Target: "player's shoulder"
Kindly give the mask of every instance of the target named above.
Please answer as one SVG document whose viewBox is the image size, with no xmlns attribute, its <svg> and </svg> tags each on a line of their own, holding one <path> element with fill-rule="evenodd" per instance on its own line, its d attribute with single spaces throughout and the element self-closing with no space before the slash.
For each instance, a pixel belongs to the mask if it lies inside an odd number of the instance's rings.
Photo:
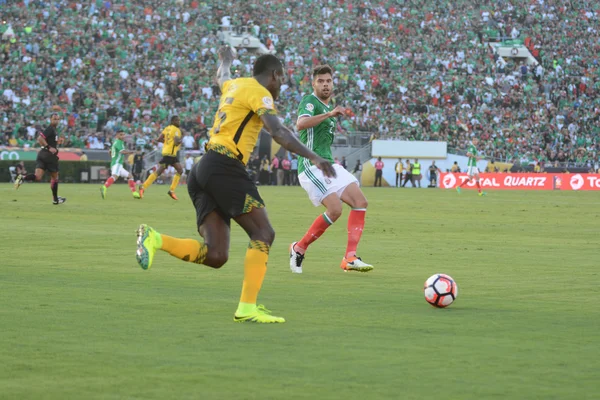
<svg viewBox="0 0 600 400">
<path fill-rule="evenodd" d="M 318 104 L 317 98 L 312 94 L 307 94 L 309 95 L 304 95 L 301 100 L 301 104 L 314 104 L 312 105 Z"/>
</svg>

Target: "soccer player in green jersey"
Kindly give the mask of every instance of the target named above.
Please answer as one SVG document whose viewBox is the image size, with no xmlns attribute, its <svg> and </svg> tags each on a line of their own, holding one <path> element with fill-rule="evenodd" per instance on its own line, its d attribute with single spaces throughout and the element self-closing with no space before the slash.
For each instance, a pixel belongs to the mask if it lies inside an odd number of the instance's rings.
<svg viewBox="0 0 600 400">
<path fill-rule="evenodd" d="M 352 271 L 369 272 L 374 267 L 362 261 L 355 253 L 362 234 L 367 206 L 367 201 L 355 177 L 338 164 L 333 165 L 336 172 L 336 177 L 326 177 L 309 159 L 298 157 L 298 180 L 315 206 L 323 205 L 327 210 L 317 217 L 301 240 L 290 245 L 290 268 L 293 273 L 302 273 L 302 264 L 309 245 L 319 238 L 342 214 L 342 206 L 344 202 L 352 208 L 348 221 L 348 238 L 346 251 L 342 260 L 341 267 L 344 271 Z M 303 97 L 298 109 L 298 119 L 296 125 L 300 133 L 300 141 L 317 154 L 333 163 L 331 148 L 338 117 L 346 114 L 346 110 L 341 105 L 334 108 L 331 102 L 333 90 L 333 71 L 329 65 L 316 66 L 312 72 L 314 93 Z"/>
<path fill-rule="evenodd" d="M 135 183 L 133 179 L 133 175 L 123 167 L 124 156 L 132 153 L 134 151 L 126 150 L 123 141 L 125 134 L 123 131 L 118 131 L 115 136 L 115 140 L 111 147 L 111 175 L 100 189 L 102 198 L 105 199 L 107 190 L 119 177 L 126 178 L 128 179 L 129 188 L 131 189 L 134 198 L 139 198 L 139 194 L 135 188 Z"/>
<path fill-rule="evenodd" d="M 485 195 L 485 192 L 482 192 L 480 181 L 479 171 L 477 165 L 477 161 L 481 159 L 478 155 L 476 147 L 478 143 L 478 138 L 473 138 L 472 141 L 467 150 L 468 162 L 467 175 L 468 173 L 468 179 L 461 183 L 456 189 L 460 193 L 462 187 L 470 182 L 475 179 L 478 191 L 478 195 L 481 196 Z"/>
</svg>

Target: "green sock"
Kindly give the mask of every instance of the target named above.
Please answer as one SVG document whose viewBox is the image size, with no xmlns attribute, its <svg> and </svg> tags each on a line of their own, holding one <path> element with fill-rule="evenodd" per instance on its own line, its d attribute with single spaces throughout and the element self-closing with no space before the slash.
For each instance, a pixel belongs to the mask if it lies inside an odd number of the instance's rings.
<svg viewBox="0 0 600 400">
<path fill-rule="evenodd" d="M 248 303 L 240 302 L 237 309 L 235 314 L 239 316 L 243 316 L 253 314 L 256 310 L 256 304 L 252 304 Z"/>
</svg>

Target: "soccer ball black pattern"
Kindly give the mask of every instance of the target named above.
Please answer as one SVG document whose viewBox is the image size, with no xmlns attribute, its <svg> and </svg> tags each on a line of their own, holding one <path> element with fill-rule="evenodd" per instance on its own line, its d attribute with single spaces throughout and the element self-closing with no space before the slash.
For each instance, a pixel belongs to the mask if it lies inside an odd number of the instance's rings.
<svg viewBox="0 0 600 400">
<path fill-rule="evenodd" d="M 424 293 L 426 301 L 434 307 L 444 308 L 452 304 L 458 296 L 458 288 L 456 283 L 453 278 L 445 274 L 435 274 L 426 280 L 424 287 Z"/>
</svg>

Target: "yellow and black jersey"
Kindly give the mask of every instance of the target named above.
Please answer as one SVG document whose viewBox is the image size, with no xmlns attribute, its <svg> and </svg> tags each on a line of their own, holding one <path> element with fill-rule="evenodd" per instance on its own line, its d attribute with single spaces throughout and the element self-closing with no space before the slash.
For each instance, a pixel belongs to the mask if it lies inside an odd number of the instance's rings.
<svg viewBox="0 0 600 400">
<path fill-rule="evenodd" d="M 214 125 L 211 132 L 208 148 L 238 159 L 246 165 L 258 139 L 263 123 L 260 117 L 264 114 L 276 114 L 271 93 L 254 78 L 239 78 L 232 80 L 226 81 L 222 88 L 222 94 Z"/>
<path fill-rule="evenodd" d="M 177 127 L 173 125 L 169 125 L 163 130 L 162 134 L 164 137 L 164 141 L 162 151 L 162 156 L 176 156 L 181 146 L 181 139 L 182 137 L 181 130 Z M 175 139 L 176 137 L 180 139 L 178 141 L 176 144 Z"/>
</svg>

